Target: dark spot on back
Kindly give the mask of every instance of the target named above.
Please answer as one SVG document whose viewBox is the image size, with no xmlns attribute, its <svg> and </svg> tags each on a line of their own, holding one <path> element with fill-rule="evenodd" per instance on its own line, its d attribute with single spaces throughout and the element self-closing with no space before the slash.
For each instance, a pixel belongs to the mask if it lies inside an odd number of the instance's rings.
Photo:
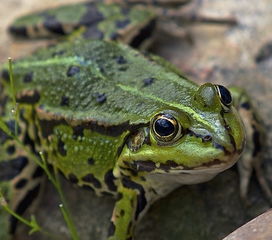
<svg viewBox="0 0 272 240">
<path fill-rule="evenodd" d="M 123 19 L 125 20 L 120 20 L 116 21 L 115 25 L 116 25 L 117 28 L 122 28 L 126 27 L 129 23 L 130 25 L 130 19 Z"/>
<path fill-rule="evenodd" d="M 110 191 L 116 191 L 117 189 L 117 187 L 114 182 L 115 178 L 113 174 L 112 169 L 110 170 L 105 174 L 104 179 L 105 182 L 107 186 Z"/>
<path fill-rule="evenodd" d="M 8 30 L 9 30 L 10 33 L 16 36 L 21 37 L 27 37 L 27 30 L 25 26 L 10 26 Z"/>
<path fill-rule="evenodd" d="M 55 34 L 64 35 L 65 35 L 65 33 L 61 23 L 57 20 L 54 16 L 48 15 L 43 14 L 45 18 L 44 24 L 43 24 L 46 29 L 51 32 Z"/>
<path fill-rule="evenodd" d="M 81 19 L 79 23 L 80 27 L 82 25 L 87 26 L 96 25 L 96 23 L 101 21 L 104 20 L 104 16 L 103 15 L 95 5 L 94 3 L 87 3 L 86 6 L 87 10 L 85 14 Z"/>
<path fill-rule="evenodd" d="M 69 106 L 69 97 L 65 96 L 62 96 L 60 106 Z"/>
<path fill-rule="evenodd" d="M 23 82 L 26 83 L 28 83 L 32 82 L 33 76 L 33 72 L 28 72 L 30 73 L 25 74 L 23 78 Z"/>
<path fill-rule="evenodd" d="M 26 185 L 28 180 L 24 178 L 20 179 L 15 185 L 16 190 L 17 189 L 21 189 L 22 188 Z"/>
<path fill-rule="evenodd" d="M 127 62 L 127 60 L 122 56 L 117 56 L 116 58 L 115 56 L 116 63 L 119 64 L 126 64 Z"/>
<path fill-rule="evenodd" d="M 15 153 L 15 146 L 14 145 L 10 145 L 9 147 L 8 145 L 7 152 L 10 156 L 11 155 Z"/>
<path fill-rule="evenodd" d="M 152 77 L 148 78 L 145 78 L 143 81 L 143 86 L 145 87 L 150 85 L 153 84 L 156 79 Z"/>
<path fill-rule="evenodd" d="M 66 75 L 68 76 L 66 77 L 71 77 L 80 72 L 80 68 L 77 66 L 70 66 L 67 71 Z"/>
<path fill-rule="evenodd" d="M 95 94 L 94 95 L 95 99 L 96 97 L 96 102 L 101 104 L 105 102 L 106 102 L 107 98 L 105 93 L 100 94 L 102 93 L 97 93 Z"/>
<path fill-rule="evenodd" d="M 66 156 L 67 152 L 65 148 L 63 147 L 65 146 L 64 142 L 60 139 L 58 141 L 58 151 L 62 156 Z"/>
<path fill-rule="evenodd" d="M 100 188 L 101 188 L 101 184 L 98 179 L 95 178 L 93 174 L 89 173 L 91 174 L 88 174 L 81 179 L 86 182 L 91 183 L 95 186 L 93 187 Z"/>
<path fill-rule="evenodd" d="M 63 55 L 65 52 L 64 50 L 62 50 L 52 53 L 52 57 Z"/>
<path fill-rule="evenodd" d="M 116 32 L 115 32 L 111 34 L 110 37 L 111 40 L 117 40 L 120 36 L 120 34 Z"/>
<path fill-rule="evenodd" d="M 91 157 L 87 159 L 88 165 L 94 165 L 94 159 Z"/>
<path fill-rule="evenodd" d="M 71 172 L 68 176 L 69 181 L 70 181 L 75 184 L 79 183 L 78 182 L 78 180 L 76 176 L 72 173 Z"/>
</svg>

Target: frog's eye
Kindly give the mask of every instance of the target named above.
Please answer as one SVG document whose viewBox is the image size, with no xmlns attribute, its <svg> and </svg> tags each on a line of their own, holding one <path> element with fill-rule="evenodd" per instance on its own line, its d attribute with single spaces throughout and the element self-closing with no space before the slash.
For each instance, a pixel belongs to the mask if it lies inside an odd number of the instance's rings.
<svg viewBox="0 0 272 240">
<path fill-rule="evenodd" d="M 170 114 L 160 114 L 155 116 L 153 121 L 152 124 L 152 130 L 154 135 L 159 141 L 163 142 L 167 142 L 171 141 L 171 142 L 181 135 L 182 129 L 182 128 L 176 119 Z"/>
<path fill-rule="evenodd" d="M 224 106 L 228 107 L 230 106 L 232 102 L 232 98 L 231 94 L 228 89 L 221 85 L 216 85 L 216 88 L 219 95 L 221 101 Z"/>
</svg>

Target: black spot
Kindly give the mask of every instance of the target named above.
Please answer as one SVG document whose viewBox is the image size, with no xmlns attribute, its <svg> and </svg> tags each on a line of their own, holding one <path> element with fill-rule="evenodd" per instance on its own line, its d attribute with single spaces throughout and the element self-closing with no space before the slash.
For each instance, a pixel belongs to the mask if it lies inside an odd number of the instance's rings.
<svg viewBox="0 0 272 240">
<path fill-rule="evenodd" d="M 8 30 L 9 30 L 10 33 L 16 36 L 21 37 L 27 37 L 27 30 L 25 26 L 10 26 Z"/>
<path fill-rule="evenodd" d="M 88 3 L 84 6 L 86 6 L 87 10 L 85 14 L 83 16 L 79 22 L 79 26 L 85 25 L 84 26 L 98 25 L 96 23 L 100 22 L 100 21 L 104 20 L 104 16 L 103 15 L 99 10 L 94 3 Z"/>
<path fill-rule="evenodd" d="M 2 78 L 7 81 L 10 81 L 9 74 L 8 70 L 4 69 L 3 71 L 2 69 L 1 76 Z"/>
<path fill-rule="evenodd" d="M 112 169 L 110 170 L 105 174 L 104 178 L 104 182 L 105 182 L 107 186 L 110 191 L 116 191 L 117 189 L 117 187 L 114 182 L 115 178 L 113 174 Z"/>
<path fill-rule="evenodd" d="M 13 145 L 12 145 L 7 148 L 7 152 L 10 156 L 11 155 L 15 153 L 15 146 Z"/>
<path fill-rule="evenodd" d="M 84 132 L 82 131 L 84 131 L 84 127 L 80 126 L 75 126 L 73 129 L 73 133 L 72 138 L 75 140 L 77 140 L 78 137 L 83 137 L 84 136 Z"/>
<path fill-rule="evenodd" d="M 239 106 L 242 108 L 247 109 L 245 110 L 250 110 L 251 106 L 249 102 L 244 102 Z"/>
<path fill-rule="evenodd" d="M 33 179 L 38 178 L 42 176 L 43 176 L 44 172 L 42 168 L 41 167 L 37 167 L 35 171 L 32 176 Z"/>
<path fill-rule="evenodd" d="M 118 56 L 116 57 L 115 58 L 115 59 L 118 65 L 119 64 L 126 64 L 127 62 L 127 60 L 122 56 Z"/>
<path fill-rule="evenodd" d="M 260 63 L 272 57 L 272 42 L 269 42 L 267 43 L 260 49 L 258 54 L 256 55 L 255 60 L 256 63 Z"/>
<path fill-rule="evenodd" d="M 52 53 L 52 57 L 63 55 L 65 52 L 64 50 L 62 50 Z"/>
<path fill-rule="evenodd" d="M 15 185 L 16 190 L 17 189 L 21 189 L 22 188 L 27 184 L 28 180 L 24 178 L 20 179 Z"/>
<path fill-rule="evenodd" d="M 83 34 L 83 37 L 86 39 L 95 39 L 99 40 L 104 38 L 104 33 L 99 30 L 96 26 L 91 26 L 87 28 Z"/>
<path fill-rule="evenodd" d="M 68 76 L 66 77 L 71 77 L 80 72 L 80 68 L 77 66 L 70 66 L 67 71 L 66 75 Z"/>
<path fill-rule="evenodd" d="M 69 181 L 70 181 L 75 184 L 79 183 L 78 182 L 78 180 L 76 176 L 72 173 L 71 172 L 68 176 Z"/>
<path fill-rule="evenodd" d="M 61 23 L 53 16 L 49 15 L 45 15 L 44 13 L 45 20 L 43 24 L 46 29 L 51 32 L 55 34 L 64 35 L 65 35 L 65 32 L 63 28 Z"/>
<path fill-rule="evenodd" d="M 58 141 L 58 151 L 62 156 L 66 156 L 67 152 L 65 148 L 63 147 L 65 146 L 64 142 L 60 139 Z"/>
<path fill-rule="evenodd" d="M 88 166 L 89 165 L 94 165 L 94 161 L 95 162 L 93 158 L 91 157 L 87 159 Z"/>
<path fill-rule="evenodd" d="M 113 236 L 115 232 L 115 226 L 113 222 L 110 222 L 110 226 L 108 232 L 108 237 Z"/>
<path fill-rule="evenodd" d="M 130 24 L 130 19 L 123 19 L 125 20 L 120 20 L 116 21 L 116 23 L 115 24 L 117 28 L 125 28 L 126 26 Z"/>
<path fill-rule="evenodd" d="M 120 215 L 121 216 L 123 217 L 125 213 L 126 212 L 122 209 L 121 208 Z"/>
<path fill-rule="evenodd" d="M 23 215 L 23 214 L 26 210 L 32 203 L 34 199 L 38 196 L 40 187 L 40 184 L 39 184 L 32 189 L 33 190 L 28 191 L 28 193 L 26 195 L 16 208 L 15 211 L 18 215 Z M 12 216 L 10 218 L 10 228 L 9 230 L 10 234 L 14 234 L 15 233 L 18 221 L 18 219 Z"/>
<path fill-rule="evenodd" d="M 120 34 L 116 32 L 115 32 L 111 34 L 110 37 L 111 40 L 117 40 L 120 36 Z"/>
<path fill-rule="evenodd" d="M 96 102 L 101 104 L 105 102 L 106 102 L 107 98 L 106 94 L 104 93 L 101 94 L 99 93 L 95 94 L 94 95 L 95 99 L 96 97 Z"/>
<path fill-rule="evenodd" d="M 91 186 L 84 184 L 82 187 L 83 189 L 94 192 L 94 190 Z"/>
<path fill-rule="evenodd" d="M 29 83 L 32 82 L 33 78 L 33 72 L 28 72 L 30 73 L 25 74 L 23 78 L 23 82 L 25 83 Z"/>
<path fill-rule="evenodd" d="M 169 171 L 171 168 L 175 168 L 178 167 L 178 164 L 172 160 L 167 160 L 166 163 L 161 163 L 159 168 L 165 171 Z"/>
<path fill-rule="evenodd" d="M 0 162 L 0 169 L 5 169 L 5 171 L 0 171 L 0 180 L 3 181 L 10 180 L 17 176 L 24 168 L 28 163 L 28 159 L 26 157 L 20 156 L 19 157 L 6 161 L 4 161 Z"/>
<path fill-rule="evenodd" d="M 145 197 L 145 191 L 143 187 L 139 184 L 133 181 L 126 177 L 124 177 L 123 179 L 122 177 L 122 182 L 123 186 L 128 188 L 138 190 L 139 192 L 137 196 L 137 206 L 135 214 L 135 220 L 137 220 L 139 215 L 144 209 L 147 204 L 147 201 Z"/>
<path fill-rule="evenodd" d="M 101 184 L 98 179 L 95 178 L 94 175 L 90 173 L 90 174 L 87 175 L 82 178 L 82 180 L 86 182 L 91 183 L 95 186 L 93 187 L 100 188 L 101 188 Z"/>
<path fill-rule="evenodd" d="M 27 131 L 24 136 L 24 137 L 23 141 L 24 145 L 29 145 L 31 149 L 32 152 L 35 152 L 35 143 L 30 137 Z"/>
<path fill-rule="evenodd" d="M 154 83 L 154 82 L 156 79 L 152 77 L 148 78 L 147 78 L 143 80 L 143 85 L 144 87 L 149 86 Z"/>
<path fill-rule="evenodd" d="M 152 21 L 143 28 L 141 30 L 138 35 L 135 36 L 132 40 L 129 45 L 130 45 L 135 48 L 138 48 L 145 40 L 150 38 L 152 35 L 154 31 L 156 23 L 155 19 L 152 20 Z"/>
<path fill-rule="evenodd" d="M 62 96 L 62 97 L 61 101 L 60 106 L 69 106 L 69 97 L 65 96 Z"/>
<path fill-rule="evenodd" d="M 33 90 L 35 91 L 29 92 L 29 94 L 27 94 L 27 93 L 16 98 L 17 102 L 22 103 L 28 103 L 32 104 L 37 103 L 40 99 L 40 95 L 38 91 L 37 90 Z"/>
<path fill-rule="evenodd" d="M 156 167 L 155 163 L 154 162 L 154 161 L 149 160 L 145 160 L 143 161 L 139 160 L 137 161 L 133 161 L 133 163 L 129 165 L 132 167 L 132 168 L 138 171 L 144 171 L 149 172 L 153 171 Z"/>
</svg>

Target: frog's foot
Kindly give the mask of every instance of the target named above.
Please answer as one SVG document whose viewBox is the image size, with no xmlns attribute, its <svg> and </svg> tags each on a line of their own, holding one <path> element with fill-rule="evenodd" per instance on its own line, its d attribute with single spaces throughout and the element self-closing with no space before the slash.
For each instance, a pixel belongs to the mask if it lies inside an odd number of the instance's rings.
<svg viewBox="0 0 272 240">
<path fill-rule="evenodd" d="M 156 14 L 162 18 L 173 19 L 173 18 L 178 19 L 180 23 L 191 23 L 198 22 L 196 23 L 215 24 L 219 24 L 228 25 L 232 26 L 237 24 L 237 19 L 233 16 L 213 16 L 201 14 L 199 11 L 200 6 L 198 1 L 188 1 L 188 4 L 180 6 L 181 7 L 175 8 L 168 8 L 168 9 L 161 7 L 154 7 Z"/>
<path fill-rule="evenodd" d="M 263 192 L 272 205 L 272 192 L 266 179 L 265 179 L 261 165 L 263 159 L 264 149 L 266 142 L 265 132 L 263 128 L 263 125 L 257 114 L 255 109 L 250 101 L 249 96 L 242 89 L 238 88 L 231 88 L 234 103 L 243 121 L 245 127 L 246 135 L 246 143 L 243 154 L 241 158 L 238 162 L 238 166 L 240 177 L 240 194 L 242 199 L 247 203 L 247 196 L 249 185 L 250 179 L 252 175 L 253 170 L 255 171 L 257 179 Z"/>
<path fill-rule="evenodd" d="M 121 186 L 118 189 L 120 199 L 116 202 L 111 221 L 108 240 L 133 240 L 133 230 L 136 223 L 148 208 L 148 205 L 143 186 L 140 184 L 133 181 L 128 177 L 125 177 L 121 180 L 122 182 Z"/>
</svg>

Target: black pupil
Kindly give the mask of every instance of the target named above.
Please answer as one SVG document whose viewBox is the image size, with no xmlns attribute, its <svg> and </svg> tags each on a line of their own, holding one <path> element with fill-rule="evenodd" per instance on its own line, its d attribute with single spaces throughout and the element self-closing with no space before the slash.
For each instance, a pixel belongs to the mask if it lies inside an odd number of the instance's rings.
<svg viewBox="0 0 272 240">
<path fill-rule="evenodd" d="M 172 123 L 172 122 L 166 119 L 162 118 L 161 118 L 157 120 L 156 120 L 154 128 L 155 128 L 156 133 L 160 135 L 161 136 L 168 136 L 172 134 L 175 130 L 175 126 Z"/>
<path fill-rule="evenodd" d="M 230 105 L 232 101 L 232 97 L 228 89 L 223 86 L 219 85 L 218 84 L 218 88 L 220 92 L 221 98 L 222 103 L 226 105 Z"/>
</svg>

